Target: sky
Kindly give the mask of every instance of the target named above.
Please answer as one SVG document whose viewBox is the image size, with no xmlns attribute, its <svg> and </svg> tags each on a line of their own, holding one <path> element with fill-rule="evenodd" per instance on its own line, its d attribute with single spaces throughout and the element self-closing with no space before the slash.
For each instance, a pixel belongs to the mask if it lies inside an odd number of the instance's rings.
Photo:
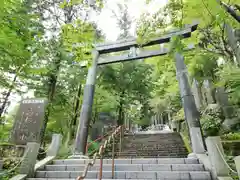
<svg viewBox="0 0 240 180">
<path fill-rule="evenodd" d="M 116 20 L 113 16 L 112 11 L 118 12 L 117 3 L 122 3 L 125 1 L 123 0 L 108 0 L 106 5 L 99 16 L 93 18 L 97 19 L 96 20 L 100 29 L 105 33 L 107 42 L 108 41 L 115 41 L 117 38 L 120 32 L 118 26 L 117 28 Z M 152 0 L 151 4 L 146 5 L 145 2 L 147 0 L 125 0 L 129 10 L 131 18 L 134 20 L 132 28 L 130 31 L 131 32 L 133 36 L 135 36 L 136 22 L 137 19 L 139 19 L 140 15 L 145 12 L 149 12 L 151 14 L 155 13 L 160 8 L 164 6 L 167 2 L 167 0 Z"/>
<path fill-rule="evenodd" d="M 93 15 L 92 19 L 93 18 L 95 22 L 97 22 L 98 26 L 102 31 L 105 35 L 106 39 L 106 41 L 115 41 L 119 35 L 120 34 L 120 30 L 117 26 L 117 22 L 113 15 L 112 11 L 116 12 L 117 14 L 118 10 L 117 3 L 123 3 L 125 2 L 127 4 L 130 15 L 133 20 L 133 22 L 132 27 L 130 31 L 133 37 L 134 35 L 135 37 L 136 24 L 136 20 L 138 20 L 141 14 L 145 12 L 147 12 L 151 14 L 155 13 L 158 9 L 164 6 L 167 2 L 167 0 L 152 0 L 150 4 L 146 5 L 145 2 L 147 0 L 107 0 L 107 2 L 102 11 L 100 15 Z M 18 95 L 13 93 L 11 97 L 10 98 L 11 104 L 8 110 L 9 111 L 11 111 L 15 106 L 21 99 L 21 98 L 23 98 Z M 24 98 L 29 98 L 34 97 L 34 91 L 29 92 L 22 97 Z"/>
</svg>

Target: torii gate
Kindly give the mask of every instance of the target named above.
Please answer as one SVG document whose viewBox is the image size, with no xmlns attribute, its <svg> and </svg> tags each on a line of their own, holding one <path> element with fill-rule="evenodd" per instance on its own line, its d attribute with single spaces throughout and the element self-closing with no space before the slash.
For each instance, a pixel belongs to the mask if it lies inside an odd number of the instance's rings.
<svg viewBox="0 0 240 180">
<path fill-rule="evenodd" d="M 107 64 L 119 62 L 129 61 L 157 56 L 165 55 L 171 51 L 166 48 L 161 48 L 157 50 L 146 50 L 142 51 L 137 54 L 136 50 L 139 46 L 135 38 L 131 40 L 124 40 L 113 43 L 101 44 L 95 45 L 95 48 L 92 53 L 93 57 L 92 66 L 88 69 L 88 73 L 84 89 L 83 100 L 78 128 L 76 136 L 75 143 L 74 153 L 72 157 L 75 158 L 80 157 L 86 153 L 85 148 L 87 144 L 88 132 L 91 119 L 91 115 L 94 96 L 95 82 L 96 82 L 97 66 Z M 195 104 L 194 98 L 189 85 L 187 72 L 186 67 L 183 56 L 179 53 L 175 53 L 176 66 L 177 78 L 179 82 L 180 91 L 183 104 L 184 108 L 185 116 L 190 130 L 192 146 L 193 146 L 193 152 L 198 153 L 204 152 L 204 149 L 202 137 L 200 129 L 199 114 Z M 181 36 L 185 38 L 191 37 L 191 33 L 197 29 L 199 23 L 193 23 L 180 30 L 166 34 L 161 37 L 150 40 L 149 42 L 140 47 L 144 47 L 160 44 L 166 43 L 170 42 L 172 36 Z M 126 51 L 127 50 L 132 50 L 132 55 L 129 55 L 129 53 L 113 56 L 107 57 L 103 55 L 114 52 Z M 192 49 L 195 47 L 189 46 L 186 50 Z"/>
</svg>

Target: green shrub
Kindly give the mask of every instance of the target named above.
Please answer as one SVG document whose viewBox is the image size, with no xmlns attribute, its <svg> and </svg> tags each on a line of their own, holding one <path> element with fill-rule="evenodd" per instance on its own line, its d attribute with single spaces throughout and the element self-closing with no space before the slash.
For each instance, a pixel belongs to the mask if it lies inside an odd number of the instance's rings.
<svg viewBox="0 0 240 180">
<path fill-rule="evenodd" d="M 220 132 L 221 128 L 221 121 L 219 117 L 218 119 L 218 117 L 207 114 L 208 115 L 203 115 L 201 119 L 201 124 L 204 136 L 206 137 L 211 136 L 218 136 Z"/>
<path fill-rule="evenodd" d="M 20 159 L 8 158 L 9 159 L 4 159 L 3 167 L 3 171 L 1 172 L 0 173 L 0 179 L 3 180 L 8 180 L 12 177 L 16 175 L 18 173 L 17 170 L 18 166 L 19 168 L 20 163 Z"/>
<path fill-rule="evenodd" d="M 223 117 L 222 112 L 220 107 L 221 106 L 213 104 L 215 105 L 208 105 L 206 109 L 202 112 L 202 116 L 200 120 L 204 136 L 206 137 L 209 136 L 218 136 L 222 130 L 222 122 L 224 119 L 224 115 Z"/>
<path fill-rule="evenodd" d="M 100 146 L 98 142 L 90 141 L 89 140 L 88 144 L 91 143 L 91 144 L 88 148 L 88 154 L 92 154 L 92 152 L 97 151 L 95 150 L 99 149 Z"/>
<path fill-rule="evenodd" d="M 238 133 L 230 132 L 230 133 L 222 135 L 221 138 L 223 140 L 240 140 L 240 133 Z"/>
<path fill-rule="evenodd" d="M 3 169 L 7 169 L 5 170 L 9 169 L 8 170 L 12 168 L 16 166 L 20 163 L 20 159 L 18 157 L 17 159 L 13 158 L 6 158 L 8 159 L 4 159 L 3 168 Z"/>
</svg>

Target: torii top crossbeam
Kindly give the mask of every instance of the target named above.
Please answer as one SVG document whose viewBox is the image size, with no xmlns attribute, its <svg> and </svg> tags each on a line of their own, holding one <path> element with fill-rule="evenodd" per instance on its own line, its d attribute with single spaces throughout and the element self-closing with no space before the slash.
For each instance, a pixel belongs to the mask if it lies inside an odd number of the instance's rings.
<svg viewBox="0 0 240 180">
<path fill-rule="evenodd" d="M 138 43 L 137 43 L 136 39 L 131 39 L 133 40 L 123 40 L 115 42 L 109 43 L 97 44 L 96 43 L 95 48 L 99 53 L 100 54 L 104 54 L 108 53 L 121 51 L 128 50 L 132 47 L 139 47 Z M 191 32 L 195 31 L 197 29 L 198 25 L 198 24 L 196 21 L 194 24 L 188 25 L 184 28 L 183 29 L 168 33 L 160 37 L 152 39 L 147 43 L 143 45 L 141 45 L 141 47 L 148 46 L 156 45 L 157 44 L 161 44 L 165 43 L 170 42 L 171 37 L 175 36 L 180 35 L 184 38 L 192 37 L 191 36 Z"/>
</svg>

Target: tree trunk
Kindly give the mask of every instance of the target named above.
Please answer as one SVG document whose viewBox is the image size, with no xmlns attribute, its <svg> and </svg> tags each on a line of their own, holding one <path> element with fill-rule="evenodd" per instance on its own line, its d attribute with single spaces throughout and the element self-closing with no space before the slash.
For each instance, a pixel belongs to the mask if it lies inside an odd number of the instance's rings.
<svg viewBox="0 0 240 180">
<path fill-rule="evenodd" d="M 0 125 L 1 123 L 1 118 L 7 105 L 8 101 L 9 98 L 11 94 L 14 87 L 14 83 L 15 83 L 17 79 L 17 75 L 16 73 L 12 81 L 11 85 L 8 90 L 3 102 L 3 103 L 0 108 Z"/>
<path fill-rule="evenodd" d="M 124 98 L 123 100 L 125 92 L 123 90 L 122 93 L 120 95 L 120 100 L 119 105 L 118 116 L 117 125 L 119 126 L 124 124 L 124 112 L 123 108 L 124 102 Z"/>
<path fill-rule="evenodd" d="M 70 125 L 76 126 L 77 124 L 78 110 L 79 112 L 80 102 L 81 92 L 82 86 L 83 85 L 79 84 L 77 95 L 75 108 L 74 111 L 74 116 L 72 122 L 72 124 Z"/>
<path fill-rule="evenodd" d="M 41 133 L 41 145 L 44 141 L 44 136 L 47 125 L 49 118 L 52 107 L 53 102 L 56 88 L 57 81 L 58 77 L 58 73 L 60 69 L 61 62 L 61 58 L 58 58 L 54 63 L 55 67 L 50 73 L 49 71 L 49 75 L 48 82 L 49 83 L 48 90 L 48 105 L 46 109 L 44 123 Z"/>
<path fill-rule="evenodd" d="M 77 94 L 76 98 L 75 99 L 76 104 L 75 102 L 74 106 L 74 113 L 70 122 L 69 131 L 69 138 L 72 139 L 70 138 L 74 137 L 75 133 L 75 126 L 77 125 L 78 111 L 79 113 L 80 104 L 80 100 L 81 94 L 82 84 L 80 83 L 78 87 Z"/>
</svg>

